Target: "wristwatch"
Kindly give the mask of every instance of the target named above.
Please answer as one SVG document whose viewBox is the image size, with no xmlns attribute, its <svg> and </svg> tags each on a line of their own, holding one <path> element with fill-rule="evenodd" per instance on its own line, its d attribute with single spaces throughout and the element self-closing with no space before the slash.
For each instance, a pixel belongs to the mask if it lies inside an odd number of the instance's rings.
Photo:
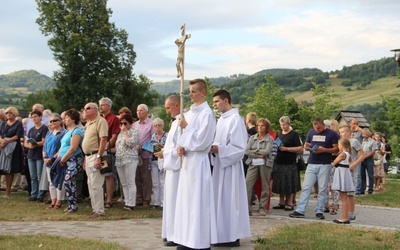
<svg viewBox="0 0 400 250">
<path fill-rule="evenodd" d="M 101 158 L 101 155 L 97 154 L 96 157 L 97 158 Z"/>
</svg>

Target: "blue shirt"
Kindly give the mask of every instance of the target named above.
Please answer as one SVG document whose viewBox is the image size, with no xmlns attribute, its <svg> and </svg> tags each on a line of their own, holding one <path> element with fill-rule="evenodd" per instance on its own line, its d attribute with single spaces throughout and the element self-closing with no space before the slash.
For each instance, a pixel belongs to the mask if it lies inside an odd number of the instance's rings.
<svg viewBox="0 0 400 250">
<path fill-rule="evenodd" d="M 311 143 L 311 147 L 315 146 L 315 145 L 324 147 L 325 148 L 333 148 L 333 144 L 338 144 L 339 137 L 338 133 L 330 129 L 326 129 L 320 133 L 319 133 L 313 129 L 312 128 L 307 135 L 306 142 Z M 331 164 L 332 160 L 332 154 L 330 153 L 323 153 L 315 154 L 311 151 L 310 156 L 308 162 L 310 164 Z"/>
<path fill-rule="evenodd" d="M 61 145 L 61 140 L 64 135 L 65 135 L 66 131 L 64 128 L 61 128 L 54 136 L 53 131 L 49 131 L 46 136 L 45 138 L 45 142 L 43 148 L 44 153 L 45 151 L 45 158 L 51 158 L 56 154 L 59 149 Z"/>
<path fill-rule="evenodd" d="M 77 127 L 72 130 L 67 132 L 63 137 L 61 140 L 60 154 L 58 155 L 61 157 L 63 157 L 69 149 L 71 145 L 70 142 L 72 137 L 77 134 L 81 136 L 81 138 L 78 149 L 75 152 L 73 156 L 75 156 L 81 153 L 82 151 L 81 145 L 83 140 L 83 135 L 84 137 L 83 131 L 79 128 Z"/>
</svg>

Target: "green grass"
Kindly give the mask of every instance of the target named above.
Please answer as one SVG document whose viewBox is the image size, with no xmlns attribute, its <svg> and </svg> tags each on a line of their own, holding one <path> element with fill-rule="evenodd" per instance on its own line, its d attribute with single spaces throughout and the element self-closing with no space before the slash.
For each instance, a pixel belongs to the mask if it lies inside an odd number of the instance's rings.
<svg viewBox="0 0 400 250">
<path fill-rule="evenodd" d="M 11 193 L 11 198 L 0 198 L 0 221 L 83 221 L 88 219 L 88 215 L 92 212 L 89 201 L 86 200 L 81 203 L 78 203 L 78 212 L 71 214 L 64 214 L 63 211 L 66 207 L 66 203 L 65 201 L 61 209 L 45 209 L 49 206 L 43 203 L 29 202 L 27 200 L 27 192 L 23 192 Z M 129 219 L 152 218 L 159 218 L 162 216 L 162 212 L 142 207 L 137 207 L 132 211 L 127 211 L 123 210 L 124 203 L 114 202 L 113 208 L 105 210 L 106 216 L 96 220 L 118 220 Z"/>
<path fill-rule="evenodd" d="M 356 90 L 356 85 L 351 87 L 352 91 L 347 90 L 348 87 L 342 86 L 341 83 L 348 79 L 340 79 L 334 78 L 326 80 L 328 85 L 329 85 L 328 90 L 333 89 L 338 96 L 338 101 L 341 101 L 343 104 L 343 108 L 351 105 L 370 104 L 381 103 L 382 101 L 381 95 L 388 97 L 393 97 L 397 98 L 400 94 L 400 90 L 397 86 L 400 82 L 399 78 L 396 76 L 392 76 L 379 79 L 373 82 L 364 89 Z M 297 101 L 305 101 L 303 100 L 311 101 L 313 100 L 312 91 L 308 91 L 304 92 L 293 92 L 285 97 L 293 98 Z"/>
<path fill-rule="evenodd" d="M 79 249 L 83 249 L 83 245 L 85 250 L 123 250 L 128 249 L 117 243 L 113 243 L 96 240 L 91 240 L 75 238 L 71 239 L 71 238 L 55 236 L 51 236 L 39 234 L 40 235 L 9 236 L 11 235 L 0 235 L 0 249 L 6 249 L 21 250 L 32 249 L 51 250 L 55 249 L 60 250 Z"/>
<path fill-rule="evenodd" d="M 356 204 L 363 205 L 379 206 L 390 207 L 395 207 L 400 208 L 400 191 L 399 193 L 400 187 L 400 179 L 387 179 L 386 183 L 384 185 L 385 190 L 380 191 L 371 195 L 367 195 L 357 196 L 356 199 Z"/>
<path fill-rule="evenodd" d="M 307 223 L 309 224 L 291 225 L 287 225 L 275 228 L 264 238 L 260 238 L 255 241 L 256 245 L 255 249 L 259 250 L 264 249 L 294 249 L 298 250 L 305 249 L 344 249 L 354 250 L 363 249 L 399 249 L 400 243 L 400 231 L 379 230 L 333 224 L 323 223 Z M 356 205 L 362 205 L 379 206 L 400 208 L 400 179 L 388 178 L 385 184 L 385 190 L 379 192 L 372 195 L 356 196 Z M 387 177 L 398 177 L 398 175 L 390 175 Z"/>
<path fill-rule="evenodd" d="M 351 226 L 336 225 L 324 223 L 311 223 L 305 224 L 278 227 L 271 231 L 268 236 L 264 238 L 260 238 L 255 241 L 256 245 L 255 249 L 259 250 L 264 249 L 294 249 L 298 250 L 305 249 L 348 249 L 352 250 L 363 249 L 399 249 L 400 243 L 400 231 L 389 231 L 350 227 Z"/>
</svg>

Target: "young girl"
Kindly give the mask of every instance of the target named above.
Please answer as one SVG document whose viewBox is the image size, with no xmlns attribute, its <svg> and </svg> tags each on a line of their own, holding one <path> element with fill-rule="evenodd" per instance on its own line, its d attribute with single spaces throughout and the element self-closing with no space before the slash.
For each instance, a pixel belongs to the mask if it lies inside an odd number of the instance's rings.
<svg viewBox="0 0 400 250">
<path fill-rule="evenodd" d="M 345 138 L 341 138 L 338 143 L 339 150 L 339 154 L 332 164 L 336 169 L 334 174 L 332 186 L 332 190 L 336 190 L 340 192 L 340 196 L 342 203 L 342 214 L 340 218 L 332 221 L 340 224 L 349 224 L 350 222 L 348 216 L 349 209 L 348 192 L 354 192 L 355 188 L 353 182 L 349 166 L 351 162 L 351 149 L 350 140 Z"/>
</svg>

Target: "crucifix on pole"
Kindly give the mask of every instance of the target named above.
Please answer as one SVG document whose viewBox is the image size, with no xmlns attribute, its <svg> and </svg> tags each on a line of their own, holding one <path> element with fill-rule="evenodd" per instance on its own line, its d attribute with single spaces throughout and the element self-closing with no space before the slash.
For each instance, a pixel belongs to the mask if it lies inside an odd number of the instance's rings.
<svg viewBox="0 0 400 250">
<path fill-rule="evenodd" d="M 177 73 L 177 78 L 181 78 L 180 95 L 180 114 L 182 117 L 183 113 L 183 101 L 184 81 L 184 62 L 185 48 L 185 44 L 186 40 L 190 38 L 191 36 L 190 34 L 186 34 L 185 31 L 185 24 L 183 24 L 180 29 L 181 29 L 181 37 L 175 40 L 175 43 L 178 47 L 178 54 L 176 63 Z"/>
</svg>

